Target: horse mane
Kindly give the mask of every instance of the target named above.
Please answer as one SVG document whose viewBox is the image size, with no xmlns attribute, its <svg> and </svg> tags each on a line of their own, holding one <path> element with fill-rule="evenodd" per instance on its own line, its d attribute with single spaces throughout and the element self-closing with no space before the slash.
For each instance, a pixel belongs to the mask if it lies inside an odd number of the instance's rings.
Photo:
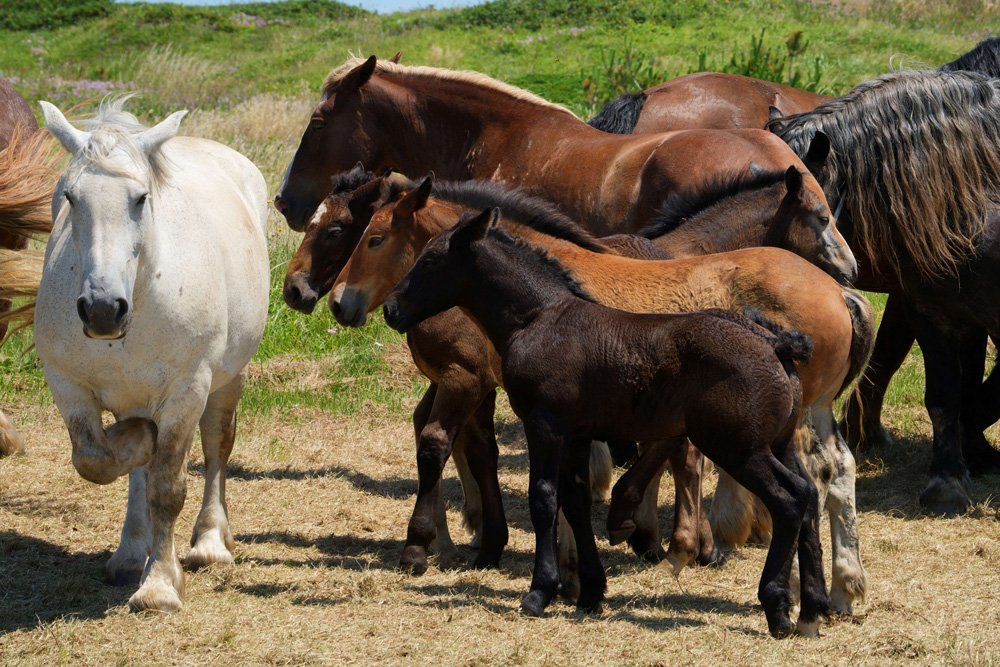
<svg viewBox="0 0 1000 667">
<path fill-rule="evenodd" d="M 940 66 L 938 70 L 944 72 L 967 71 L 976 72 L 992 78 L 1000 78 L 1000 36 L 992 36 L 980 42 L 977 46 L 953 61 Z"/>
<path fill-rule="evenodd" d="M 564 265 L 544 247 L 532 244 L 518 237 L 514 237 L 504 229 L 495 226 L 490 228 L 488 234 L 489 238 L 513 249 L 517 255 L 523 258 L 527 263 L 541 267 L 543 271 L 549 274 L 574 295 L 584 300 L 596 303 L 595 298 L 587 292 Z M 458 219 L 460 224 L 476 216 L 475 212 L 466 212 Z"/>
<path fill-rule="evenodd" d="M 785 182 L 785 170 L 775 170 L 755 174 L 748 171 L 736 172 L 716 176 L 696 186 L 685 189 L 670 196 L 658 211 L 650 224 L 639 232 L 638 236 L 650 239 L 656 239 L 674 231 L 702 212 L 724 201 L 748 192 L 768 189 Z"/>
<path fill-rule="evenodd" d="M 976 251 L 975 242 L 985 227 L 987 207 L 1000 191 L 1000 82 L 973 72 L 898 71 L 858 85 L 851 92 L 808 112 L 788 117 L 786 126 L 776 132 L 799 156 L 805 155 L 816 131 L 823 131 L 831 141 L 831 154 L 827 164 L 831 182 L 840 190 L 855 231 L 855 238 L 864 253 L 874 257 L 883 256 L 899 274 L 902 254 L 927 278 L 955 275 Z"/>
<path fill-rule="evenodd" d="M 334 195 L 356 190 L 362 186 L 378 178 L 373 172 L 356 168 L 336 174 L 331 177 L 332 189 L 328 196 Z"/>
<path fill-rule="evenodd" d="M 160 150 L 155 150 L 146 157 L 135 137 L 149 128 L 139 122 L 134 115 L 124 110 L 124 106 L 135 94 L 116 95 L 109 95 L 103 99 L 96 114 L 85 122 L 86 129 L 90 134 L 90 139 L 70 165 L 70 169 L 91 165 L 113 174 L 139 180 L 151 189 L 158 189 L 165 184 L 170 175 L 169 162 Z M 139 175 L 126 172 L 112 159 L 115 149 L 121 150 L 145 172 Z"/>
<path fill-rule="evenodd" d="M 454 70 L 425 66 L 410 66 L 402 65 L 386 60 L 377 60 L 374 73 L 390 73 L 406 77 L 427 78 L 465 83 L 493 90 L 518 100 L 558 110 L 577 118 L 575 114 L 566 107 L 548 101 L 528 91 L 497 80 L 479 72 L 464 70 Z M 327 99 L 336 92 L 343 78 L 351 71 L 365 62 L 362 58 L 351 57 L 344 64 L 331 70 L 324 80 L 322 87 L 322 96 Z"/>
<path fill-rule="evenodd" d="M 501 208 L 502 219 L 572 243 L 593 252 L 607 254 L 607 247 L 551 203 L 528 194 L 520 188 L 511 188 L 499 182 L 478 180 L 474 181 L 445 181 L 435 182 L 432 191 L 433 196 L 478 211 L 488 208 Z"/>
<path fill-rule="evenodd" d="M 637 93 L 626 93 L 607 103 L 599 113 L 586 123 L 592 127 L 608 133 L 619 134 L 631 134 L 634 129 L 647 98 L 646 92 L 641 91 Z"/>
</svg>

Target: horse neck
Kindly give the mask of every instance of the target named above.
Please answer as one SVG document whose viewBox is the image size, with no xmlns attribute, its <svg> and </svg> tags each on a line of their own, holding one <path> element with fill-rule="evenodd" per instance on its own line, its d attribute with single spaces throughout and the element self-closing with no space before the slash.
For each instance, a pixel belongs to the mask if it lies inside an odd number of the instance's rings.
<svg viewBox="0 0 1000 667">
<path fill-rule="evenodd" d="M 476 319 L 501 356 L 505 355 L 515 337 L 544 313 L 552 314 L 573 303 L 582 301 L 542 266 L 518 258 L 516 249 L 496 241 L 488 240 L 479 244 L 482 248 L 476 253 L 475 268 L 467 274 L 466 298 L 457 305 Z"/>
<path fill-rule="evenodd" d="M 778 245 L 775 235 L 774 214 L 778 209 L 780 200 L 774 196 L 765 196 L 765 191 L 754 191 L 724 199 L 695 214 L 677 228 L 657 239 L 657 245 L 667 250 L 675 257 L 688 257 L 735 250 L 764 245 Z"/>
<path fill-rule="evenodd" d="M 527 100 L 516 99 L 507 93 L 473 83 L 428 77 L 407 79 L 386 73 L 372 79 L 364 89 L 371 105 L 379 112 L 365 115 L 368 136 L 394 136 L 393 140 L 380 148 L 384 161 L 375 169 L 392 168 L 406 174 L 422 174 L 433 170 L 438 177 L 451 180 L 490 179 L 503 163 L 527 165 L 529 154 L 586 125 L 570 113 Z M 411 118 L 432 118 L 436 121 L 414 128 Z M 407 89 L 405 101 L 400 100 L 399 89 Z"/>
</svg>

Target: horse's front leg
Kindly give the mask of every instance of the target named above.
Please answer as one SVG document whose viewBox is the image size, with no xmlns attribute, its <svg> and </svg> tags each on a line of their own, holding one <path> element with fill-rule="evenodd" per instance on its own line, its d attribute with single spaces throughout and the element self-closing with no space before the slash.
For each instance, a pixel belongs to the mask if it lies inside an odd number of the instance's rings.
<svg viewBox="0 0 1000 667">
<path fill-rule="evenodd" d="M 564 448 L 567 444 L 565 435 L 558 430 L 548 414 L 532 414 L 524 423 L 529 452 L 529 505 L 536 546 L 532 580 L 529 592 L 521 601 L 521 610 L 529 616 L 540 616 L 557 592 L 560 581 L 558 562 L 556 528 L 560 466 Z"/>
<path fill-rule="evenodd" d="M 194 569 L 216 562 L 232 563 L 235 546 L 228 519 L 228 509 L 225 496 L 226 467 L 234 445 L 237 420 L 237 406 L 245 387 L 246 369 L 229 383 L 210 394 L 199 423 L 206 468 L 204 493 L 201 509 L 196 520 L 191 540 L 192 547 L 183 562 L 186 567 Z"/>
<path fill-rule="evenodd" d="M 970 335 L 961 345 L 963 397 L 962 402 L 962 452 L 970 474 L 975 476 L 1000 473 L 1000 452 L 989 443 L 983 432 L 997 420 L 1000 395 L 1000 387 L 996 386 L 1000 379 L 995 366 L 986 381 L 981 381 L 985 366 L 986 352 L 986 331 Z"/>
<path fill-rule="evenodd" d="M 606 589 L 606 575 L 597 550 L 591 520 L 590 449 L 592 445 L 588 439 L 572 441 L 563 453 L 564 464 L 563 473 L 560 477 L 559 504 L 573 534 L 577 549 L 580 586 L 577 602 L 578 609 L 585 612 L 600 612 Z"/>
<path fill-rule="evenodd" d="M 971 503 L 969 495 L 969 475 L 961 452 L 962 436 L 961 412 L 962 408 L 962 376 L 961 341 L 942 331 L 927 317 L 908 304 L 909 319 L 915 329 L 925 362 L 925 402 L 933 427 L 933 446 L 930 482 L 920 495 L 919 501 L 929 512 L 947 516 L 963 513 Z"/>
<path fill-rule="evenodd" d="M 186 464 L 196 428 L 207 402 L 210 376 L 201 381 L 197 380 L 166 402 L 157 417 L 159 431 L 153 456 L 147 467 L 146 488 L 153 539 L 152 550 L 144 571 L 140 588 L 129 600 L 131 610 L 175 611 L 182 606 L 184 594 L 184 574 L 174 546 L 174 527 L 186 498 Z"/>
</svg>

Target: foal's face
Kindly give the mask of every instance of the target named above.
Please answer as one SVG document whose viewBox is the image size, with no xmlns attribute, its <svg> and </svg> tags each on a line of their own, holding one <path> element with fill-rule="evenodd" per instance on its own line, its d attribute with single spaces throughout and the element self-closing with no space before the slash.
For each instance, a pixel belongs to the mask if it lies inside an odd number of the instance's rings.
<svg viewBox="0 0 1000 667">
<path fill-rule="evenodd" d="M 813 180 L 807 173 L 804 177 L 795 167 L 790 167 L 786 174 L 787 193 L 779 208 L 778 215 L 787 221 L 785 236 L 779 246 L 799 255 L 815 264 L 843 284 L 850 284 L 857 276 L 857 263 L 847 243 L 838 230 L 835 219 L 824 198 L 818 195 L 818 187 L 807 188 L 802 178 Z"/>
</svg>

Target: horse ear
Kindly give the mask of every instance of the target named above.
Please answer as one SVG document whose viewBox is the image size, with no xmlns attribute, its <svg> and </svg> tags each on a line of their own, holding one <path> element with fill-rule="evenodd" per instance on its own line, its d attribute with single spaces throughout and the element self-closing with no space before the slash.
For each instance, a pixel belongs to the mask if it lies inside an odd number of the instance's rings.
<svg viewBox="0 0 1000 667">
<path fill-rule="evenodd" d="M 363 163 L 360 161 L 358 161 L 352 170 L 352 173 L 363 174 L 365 170 Z"/>
<path fill-rule="evenodd" d="M 188 112 L 186 109 L 172 114 L 155 126 L 147 130 L 136 137 L 136 141 L 145 154 L 149 155 L 159 148 L 163 143 L 176 135 L 179 129 L 180 122 Z"/>
<path fill-rule="evenodd" d="M 785 117 L 783 113 L 779 108 L 774 105 L 769 105 L 769 122 Z"/>
<path fill-rule="evenodd" d="M 386 169 L 386 171 L 380 176 L 383 178 L 387 178 L 393 174 L 393 169 L 390 167 Z"/>
<path fill-rule="evenodd" d="M 752 160 L 749 164 L 749 173 L 751 177 L 756 178 L 760 177 L 767 173 L 765 169 Z"/>
<path fill-rule="evenodd" d="M 496 225 L 499 217 L 500 210 L 497 208 L 487 208 L 477 215 L 469 219 L 457 226 L 454 234 L 451 240 L 459 239 L 462 243 L 469 244 L 484 239 L 491 228 Z"/>
<path fill-rule="evenodd" d="M 785 173 L 785 181 L 787 190 L 789 195 L 796 195 L 802 187 L 803 183 L 803 177 L 801 172 L 793 165 L 788 167 Z"/>
<path fill-rule="evenodd" d="M 58 108 L 54 105 L 46 101 L 39 102 L 42 109 L 46 128 L 60 143 L 69 153 L 74 155 L 84 148 L 89 140 L 90 134 L 73 127 Z"/>
<path fill-rule="evenodd" d="M 430 195 L 432 190 L 434 179 L 434 174 L 432 170 L 418 187 L 406 194 L 398 203 L 395 210 L 397 214 L 405 216 L 411 216 L 418 211 L 426 207 Z M 394 222 L 397 216 L 393 215 Z"/>
<path fill-rule="evenodd" d="M 803 160 L 808 169 L 814 173 L 825 166 L 828 157 L 831 149 L 830 140 L 823 132 L 817 131 L 814 136 L 810 144 L 806 155 Z"/>
<path fill-rule="evenodd" d="M 391 62 L 395 64 L 399 64 L 399 63 L 402 53 L 403 52 L 399 51 L 391 58 L 390 57 L 390 62 Z"/>
<path fill-rule="evenodd" d="M 340 86 L 340 91 L 351 92 L 356 92 L 370 79 L 376 68 L 376 58 L 374 55 L 369 57 L 366 61 L 345 75 Z"/>
</svg>

